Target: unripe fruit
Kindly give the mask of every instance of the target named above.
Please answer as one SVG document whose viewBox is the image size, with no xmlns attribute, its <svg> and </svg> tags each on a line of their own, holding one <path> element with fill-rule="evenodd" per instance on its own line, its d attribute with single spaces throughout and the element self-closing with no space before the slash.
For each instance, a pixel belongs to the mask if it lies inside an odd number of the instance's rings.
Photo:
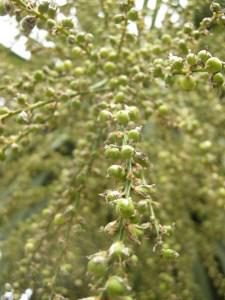
<svg viewBox="0 0 225 300">
<path fill-rule="evenodd" d="M 183 66 L 183 59 L 179 57 L 177 57 L 173 60 L 172 65 L 172 70 L 176 72 L 178 72 L 182 70 Z"/>
<path fill-rule="evenodd" d="M 45 1 L 41 2 L 38 6 L 38 11 L 43 14 L 48 12 L 49 6 L 49 2 L 48 1 Z"/>
<path fill-rule="evenodd" d="M 129 254 L 129 248 L 126 247 L 122 241 L 117 241 L 115 242 L 111 245 L 109 249 L 109 253 L 110 257 L 117 258 L 118 258 L 122 256 L 128 256 Z"/>
<path fill-rule="evenodd" d="M 120 178 L 122 177 L 124 172 L 123 173 L 123 168 L 119 165 L 113 165 L 109 167 L 107 171 L 108 176 L 116 178 Z"/>
<path fill-rule="evenodd" d="M 139 141 L 140 137 L 140 130 L 137 129 L 133 129 L 128 132 L 128 137 L 129 139 L 134 141 L 135 142 Z"/>
<path fill-rule="evenodd" d="M 108 74 L 114 73 L 115 72 L 117 68 L 115 63 L 111 62 L 106 62 L 104 65 L 104 71 Z"/>
<path fill-rule="evenodd" d="M 189 91 L 194 89 L 196 85 L 196 83 L 195 79 L 191 76 L 186 76 L 184 77 L 180 80 L 180 83 L 183 90 Z"/>
<path fill-rule="evenodd" d="M 109 297 L 114 297 L 121 296 L 125 293 L 126 289 L 124 282 L 124 281 L 121 277 L 117 276 L 112 276 L 107 280 L 105 288 Z"/>
<path fill-rule="evenodd" d="M 107 58 L 109 54 L 109 49 L 104 47 L 105 48 L 101 48 L 99 52 L 99 56 L 102 58 Z"/>
<path fill-rule="evenodd" d="M 192 32 L 193 28 L 193 27 L 192 23 L 185 23 L 184 26 L 184 33 L 189 34 Z"/>
<path fill-rule="evenodd" d="M 111 112 L 110 112 L 106 110 L 102 110 L 99 115 L 99 118 L 100 122 L 104 122 L 104 123 L 111 119 L 112 115 Z"/>
<path fill-rule="evenodd" d="M 48 10 L 48 16 L 53 19 L 56 17 L 57 9 L 55 6 L 50 6 Z"/>
<path fill-rule="evenodd" d="M 43 81 L 45 79 L 45 75 L 43 71 L 42 70 L 38 70 L 34 73 L 34 77 L 35 81 Z"/>
<path fill-rule="evenodd" d="M 122 159 L 128 159 L 132 158 L 133 154 L 134 156 L 134 151 L 135 151 L 133 147 L 129 145 L 123 145 L 121 149 L 121 155 Z"/>
<path fill-rule="evenodd" d="M 53 223 L 56 225 L 63 225 L 65 223 L 65 219 L 63 215 L 64 214 L 58 213 L 57 213 L 54 218 Z"/>
<path fill-rule="evenodd" d="M 221 71 L 223 66 L 221 61 L 219 61 L 221 60 L 215 57 L 212 57 L 208 59 L 206 63 L 206 70 L 210 73 L 216 73 Z"/>
<path fill-rule="evenodd" d="M 167 114 L 169 111 L 169 109 L 167 105 L 166 104 L 162 104 L 158 107 L 158 111 L 161 116 L 163 116 L 167 115 Z"/>
<path fill-rule="evenodd" d="M 177 252 L 171 249 L 167 248 L 163 248 L 162 250 L 162 254 L 164 258 L 169 259 L 177 258 L 179 255 Z"/>
<path fill-rule="evenodd" d="M 64 28 L 73 28 L 74 24 L 73 25 L 73 20 L 69 18 L 66 18 L 62 20 L 61 23 Z"/>
<path fill-rule="evenodd" d="M 129 116 L 132 121 L 136 121 L 139 117 L 139 110 L 136 106 L 132 106 L 128 108 L 128 110 Z"/>
<path fill-rule="evenodd" d="M 222 73 L 217 73 L 213 75 L 212 79 L 213 83 L 214 83 L 219 86 L 223 85 L 224 81 L 224 77 Z"/>
<path fill-rule="evenodd" d="M 50 30 L 56 26 L 56 21 L 52 19 L 48 19 L 47 22 L 47 26 L 49 30 L 50 28 Z"/>
<path fill-rule="evenodd" d="M 212 146 L 212 142 L 208 140 L 205 141 L 199 144 L 199 148 L 204 151 L 205 151 L 209 150 Z"/>
<path fill-rule="evenodd" d="M 120 152 L 118 148 L 116 147 L 110 146 L 106 148 L 105 153 L 106 157 L 112 159 L 118 159 L 120 156 Z"/>
<path fill-rule="evenodd" d="M 33 242 L 30 242 L 26 243 L 25 247 L 25 251 L 29 253 L 32 252 L 33 252 L 33 251 L 35 247 Z"/>
<path fill-rule="evenodd" d="M 117 200 L 117 204 L 116 207 L 117 213 L 121 215 L 121 216 L 125 218 L 129 218 L 133 216 L 135 212 L 135 210 L 132 199 L 130 198 L 121 198 Z"/>
<path fill-rule="evenodd" d="M 221 5 L 217 2 L 213 2 L 210 6 L 210 10 L 213 12 L 219 12 L 221 9 Z"/>
<path fill-rule="evenodd" d="M 72 54 L 73 58 L 80 58 L 83 54 L 83 50 L 79 47 L 74 47 L 72 50 Z"/>
<path fill-rule="evenodd" d="M 122 125 L 127 125 L 127 124 L 130 120 L 129 112 L 126 110 L 120 110 L 122 111 L 118 111 L 116 114 L 116 120 Z"/>
<path fill-rule="evenodd" d="M 118 79 L 118 84 L 121 85 L 126 86 L 128 83 L 128 77 L 125 75 L 120 75 Z"/>
<path fill-rule="evenodd" d="M 107 260 L 105 256 L 100 254 L 98 254 L 91 258 L 89 262 L 88 263 L 88 272 L 97 277 L 101 277 L 104 276 L 108 268 Z"/>
<path fill-rule="evenodd" d="M 120 197 L 120 193 L 117 191 L 108 191 L 106 196 L 106 200 L 110 202 L 113 201 L 114 201 Z"/>
<path fill-rule="evenodd" d="M 204 63 L 211 57 L 211 55 L 208 51 L 204 50 L 200 50 L 202 51 L 199 51 L 197 55 L 200 60 Z"/>
<path fill-rule="evenodd" d="M 178 45 L 181 50 L 182 50 L 182 52 L 186 54 L 187 52 L 188 54 L 188 49 L 187 44 L 185 40 L 182 39 L 178 41 Z"/>
<path fill-rule="evenodd" d="M 164 34 L 162 37 L 162 42 L 165 44 L 170 45 L 172 41 L 172 39 L 170 35 L 168 34 Z"/>
<path fill-rule="evenodd" d="M 186 58 L 188 63 L 188 64 L 192 66 L 197 64 L 198 60 L 196 55 L 192 53 L 189 53 Z"/>
<path fill-rule="evenodd" d="M 133 8 L 129 11 L 128 10 L 127 16 L 129 20 L 133 21 L 137 21 L 138 19 L 138 11 Z"/>
<path fill-rule="evenodd" d="M 115 98 L 115 102 L 122 103 L 125 101 L 126 97 L 126 95 L 122 92 L 118 92 L 115 96 L 114 100 Z"/>
<path fill-rule="evenodd" d="M 85 33 L 81 32 L 77 34 L 76 38 L 77 42 L 81 44 L 85 42 Z"/>
<path fill-rule="evenodd" d="M 124 15 L 122 14 L 118 14 L 114 16 L 114 22 L 117 24 L 121 23 L 124 19 Z"/>
</svg>

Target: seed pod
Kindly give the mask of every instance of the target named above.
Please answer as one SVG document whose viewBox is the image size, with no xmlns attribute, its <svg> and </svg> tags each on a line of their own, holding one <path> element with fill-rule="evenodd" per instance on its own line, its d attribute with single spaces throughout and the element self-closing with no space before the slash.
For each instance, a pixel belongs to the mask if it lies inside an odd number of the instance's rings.
<svg viewBox="0 0 225 300">
<path fill-rule="evenodd" d="M 221 61 L 219 61 L 221 60 L 215 57 L 212 57 L 208 59 L 206 63 L 206 70 L 210 73 L 216 73 L 221 71 L 223 66 Z"/>
<path fill-rule="evenodd" d="M 110 297 L 114 297 L 121 296 L 125 293 L 126 289 L 126 287 L 124 281 L 121 277 L 117 276 L 111 276 L 106 283 L 105 288 L 109 296 Z"/>
<path fill-rule="evenodd" d="M 135 210 L 132 199 L 130 198 L 121 198 L 117 200 L 117 204 L 116 207 L 117 213 L 121 215 L 121 216 L 125 218 L 129 218 L 133 216 L 135 212 Z"/>
<path fill-rule="evenodd" d="M 121 241 L 117 241 L 111 245 L 109 249 L 109 253 L 110 257 L 114 258 L 118 258 L 122 256 L 129 256 L 130 252 L 129 248 L 125 246 L 123 242 Z"/>
<path fill-rule="evenodd" d="M 118 178 L 122 178 L 124 173 L 123 170 L 123 168 L 119 165 L 113 165 L 109 167 L 107 173 L 110 177 Z"/>
<path fill-rule="evenodd" d="M 91 258 L 88 263 L 88 272 L 93 275 L 97 277 L 103 277 L 106 272 L 108 268 L 108 265 L 106 255 L 103 253 L 98 253 Z"/>
<path fill-rule="evenodd" d="M 194 78 L 192 77 L 194 76 L 183 76 L 185 77 L 181 78 L 180 83 L 182 89 L 186 91 L 189 91 L 194 89 L 196 85 L 196 82 Z"/>
<path fill-rule="evenodd" d="M 128 145 L 124 145 L 123 147 L 122 145 L 121 154 L 122 159 L 130 159 L 134 154 L 134 148 L 132 146 Z"/>
</svg>

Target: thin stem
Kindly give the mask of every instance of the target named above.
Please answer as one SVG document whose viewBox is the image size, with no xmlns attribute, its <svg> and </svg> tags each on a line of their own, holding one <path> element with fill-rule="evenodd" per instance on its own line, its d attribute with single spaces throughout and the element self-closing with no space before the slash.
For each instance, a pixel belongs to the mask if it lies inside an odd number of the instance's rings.
<svg viewBox="0 0 225 300">
<path fill-rule="evenodd" d="M 144 1 L 143 5 L 142 10 L 144 14 L 146 10 L 147 9 L 149 0 L 144 0 Z"/>
<path fill-rule="evenodd" d="M 153 29 L 155 26 L 156 21 L 159 10 L 162 3 L 162 0 L 157 0 L 155 8 L 153 12 L 151 27 L 150 29 Z"/>
<path fill-rule="evenodd" d="M 122 31 L 121 39 L 120 40 L 117 53 L 117 57 L 119 58 L 124 42 L 127 28 L 128 22 L 128 21 L 127 17 L 126 17 L 124 25 Z"/>
<path fill-rule="evenodd" d="M 100 0 L 100 4 L 102 12 L 103 12 L 104 16 L 105 29 L 108 29 L 108 12 L 107 12 L 104 4 L 104 0 Z"/>
</svg>

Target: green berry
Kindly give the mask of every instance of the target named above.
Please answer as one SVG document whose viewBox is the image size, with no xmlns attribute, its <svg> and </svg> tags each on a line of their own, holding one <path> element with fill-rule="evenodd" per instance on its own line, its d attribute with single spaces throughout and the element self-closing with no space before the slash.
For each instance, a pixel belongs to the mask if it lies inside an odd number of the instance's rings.
<svg viewBox="0 0 225 300">
<path fill-rule="evenodd" d="M 129 12 L 128 10 L 127 16 L 129 20 L 133 21 L 137 21 L 138 19 L 138 11 L 136 9 L 132 8 Z"/>
<path fill-rule="evenodd" d="M 104 47 L 102 48 L 101 48 L 99 52 L 99 56 L 103 59 L 108 57 L 109 53 L 109 49 L 105 47 Z"/>
<path fill-rule="evenodd" d="M 128 132 L 128 137 L 129 139 L 134 141 L 135 142 L 139 141 L 140 139 L 140 130 L 138 129 L 133 129 Z"/>
<path fill-rule="evenodd" d="M 115 102 L 119 103 L 123 103 L 126 99 L 126 95 L 122 92 L 118 92 L 115 96 L 114 100 L 115 98 Z"/>
<path fill-rule="evenodd" d="M 112 165 L 108 168 L 107 172 L 108 176 L 116 178 L 122 178 L 124 173 L 123 168 L 119 165 Z"/>
<path fill-rule="evenodd" d="M 196 83 L 195 79 L 191 76 L 187 76 L 183 77 L 180 81 L 181 86 L 183 90 L 188 91 L 193 90 L 195 88 L 196 84 Z"/>
<path fill-rule="evenodd" d="M 81 44 L 85 42 L 85 33 L 81 32 L 77 34 L 76 39 L 79 44 Z"/>
<path fill-rule="evenodd" d="M 212 146 L 212 142 L 208 140 L 205 141 L 201 143 L 200 142 L 199 148 L 204 151 L 208 151 Z"/>
<path fill-rule="evenodd" d="M 62 213 L 57 213 L 54 218 L 53 223 L 56 225 L 63 225 L 65 223 L 65 219 Z"/>
<path fill-rule="evenodd" d="M 93 275 L 97 277 L 101 277 L 104 276 L 108 268 L 107 260 L 105 256 L 106 255 L 98 254 L 91 258 L 88 263 L 88 272 Z"/>
<path fill-rule="evenodd" d="M 120 152 L 118 148 L 116 147 L 110 146 L 106 148 L 105 154 L 107 158 L 114 159 L 118 159 L 120 156 Z"/>
<path fill-rule="evenodd" d="M 208 51 L 204 50 L 200 50 L 202 51 L 199 51 L 197 55 L 200 60 L 204 63 L 211 57 L 211 55 Z"/>
<path fill-rule="evenodd" d="M 52 19 L 48 19 L 47 22 L 47 26 L 49 30 L 50 28 L 50 30 L 56 26 L 56 21 Z"/>
<path fill-rule="evenodd" d="M 183 63 L 183 59 L 181 57 L 177 57 L 173 59 L 172 64 L 172 70 L 176 72 L 178 72 L 182 70 L 184 64 Z"/>
<path fill-rule="evenodd" d="M 108 191 L 106 196 L 106 200 L 109 202 L 114 201 L 120 197 L 120 193 L 117 191 Z"/>
<path fill-rule="evenodd" d="M 128 83 L 128 77 L 125 75 L 120 75 L 118 79 L 118 83 L 119 85 L 126 86 Z"/>
<path fill-rule="evenodd" d="M 25 245 L 25 251 L 28 253 L 34 252 L 32 251 L 36 248 L 35 247 L 33 242 L 27 242 Z"/>
<path fill-rule="evenodd" d="M 179 255 L 177 252 L 169 248 L 163 248 L 162 250 L 162 254 L 164 258 L 169 259 L 177 258 Z"/>
<path fill-rule="evenodd" d="M 111 276 L 107 281 L 105 287 L 105 288 L 109 297 L 117 297 L 121 296 L 125 293 L 126 289 L 126 287 L 124 283 L 124 281 L 121 277 L 117 276 Z"/>
<path fill-rule="evenodd" d="M 168 34 L 164 34 L 162 37 L 162 42 L 165 44 L 170 45 L 172 41 L 172 39 L 170 35 Z"/>
<path fill-rule="evenodd" d="M 50 18 L 54 19 L 56 17 L 57 9 L 55 6 L 49 6 L 48 13 L 49 18 Z"/>
<path fill-rule="evenodd" d="M 128 109 L 129 116 L 132 121 L 134 121 L 138 120 L 138 119 L 140 115 L 139 109 L 135 106 L 130 106 Z"/>
<path fill-rule="evenodd" d="M 78 58 L 82 57 L 83 53 L 83 50 L 79 47 L 77 46 L 73 48 L 72 51 L 72 57 L 74 58 Z"/>
<path fill-rule="evenodd" d="M 110 112 L 106 110 L 102 110 L 99 115 L 99 118 L 100 122 L 104 122 L 104 123 L 111 119 L 112 115 L 111 112 Z"/>
<path fill-rule="evenodd" d="M 104 65 L 104 71 L 108 74 L 114 73 L 116 71 L 117 67 L 115 63 L 111 62 L 106 62 Z"/>
<path fill-rule="evenodd" d="M 192 66 L 197 64 L 198 60 L 196 55 L 192 53 L 189 53 L 186 58 L 188 63 L 188 64 Z"/>
<path fill-rule="evenodd" d="M 184 32 L 184 33 L 189 34 L 193 31 L 193 27 L 192 23 L 185 23 L 184 26 L 184 30 L 183 28 Z"/>
<path fill-rule="evenodd" d="M 73 20 L 69 18 L 66 18 L 62 20 L 61 23 L 64 28 L 73 28 L 74 24 L 73 25 Z"/>
<path fill-rule="evenodd" d="M 216 73 L 221 71 L 223 66 L 221 60 L 215 57 L 213 57 L 209 58 L 206 62 L 206 70 L 210 73 Z"/>
<path fill-rule="evenodd" d="M 128 145 L 124 145 L 123 147 L 122 145 L 121 151 L 121 155 L 122 159 L 128 159 L 132 158 L 132 157 L 134 154 L 134 148 L 132 146 Z"/>
<path fill-rule="evenodd" d="M 211 6 L 210 4 L 210 10 L 213 12 L 219 13 L 217 12 L 221 11 L 221 7 L 220 3 L 216 2 L 212 2 Z"/>
<path fill-rule="evenodd" d="M 130 252 L 129 250 L 130 249 L 126 247 L 122 241 L 117 241 L 115 242 L 111 245 L 109 249 L 109 253 L 110 257 L 117 258 L 123 256 L 128 256 Z"/>
<path fill-rule="evenodd" d="M 42 70 L 38 70 L 34 73 L 34 77 L 35 81 L 43 81 L 45 79 L 45 75 L 43 71 Z"/>
<path fill-rule="evenodd" d="M 161 116 L 163 116 L 167 115 L 167 114 L 169 111 L 169 109 L 167 105 L 166 104 L 162 104 L 158 107 L 158 111 Z"/>
<path fill-rule="evenodd" d="M 48 1 L 45 1 L 41 2 L 38 6 L 38 11 L 42 14 L 47 13 L 49 8 L 49 2 Z"/>
<path fill-rule="evenodd" d="M 127 124 L 130 120 L 129 111 L 125 110 L 120 110 L 122 111 L 118 111 L 116 114 L 116 120 L 122 125 L 127 125 Z"/>
<path fill-rule="evenodd" d="M 116 207 L 117 213 L 121 215 L 121 216 L 125 218 L 129 218 L 133 216 L 135 212 L 135 211 L 132 199 L 130 198 L 121 198 L 117 200 L 117 204 Z"/>
<path fill-rule="evenodd" d="M 124 19 L 124 15 L 122 14 L 118 14 L 114 16 L 114 22 L 117 24 L 121 23 L 121 21 L 122 23 Z"/>
<path fill-rule="evenodd" d="M 219 86 L 223 85 L 224 81 L 224 77 L 222 73 L 217 73 L 213 75 L 212 79 L 213 83 L 214 83 L 218 86 Z"/>
</svg>

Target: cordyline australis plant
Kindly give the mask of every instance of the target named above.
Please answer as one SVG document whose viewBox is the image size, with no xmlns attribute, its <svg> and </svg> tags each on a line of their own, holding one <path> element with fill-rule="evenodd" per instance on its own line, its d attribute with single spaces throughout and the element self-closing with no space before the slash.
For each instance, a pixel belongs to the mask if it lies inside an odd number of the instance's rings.
<svg viewBox="0 0 225 300">
<path fill-rule="evenodd" d="M 19 299 L 26 289 L 30 288 L 33 292 L 32 299 L 45 300 L 67 299 L 110 300 L 155 300 L 224 299 L 225 291 L 224 213 L 225 203 L 225 156 L 224 59 L 225 25 L 224 2 L 199 1 L 190 0 L 184 8 L 177 0 L 157 1 L 154 9 L 148 9 L 150 1 L 145 0 L 141 9 L 136 9 L 134 0 L 68 0 L 64 6 L 57 7 L 54 1 L 0 0 L 0 14 L 16 17 L 21 34 L 28 36 L 27 45 L 32 54 L 31 61 L 18 64 L 1 60 L 0 94 L 4 102 L 0 109 L 0 155 L 1 159 L 0 208 L 0 244 L 1 254 L 0 283 L 2 299 Z M 47 40 L 53 43 L 53 47 L 47 49 L 29 36 L 36 28 L 47 31 Z M 161 7 L 166 11 L 161 28 L 155 26 Z"/>
</svg>

